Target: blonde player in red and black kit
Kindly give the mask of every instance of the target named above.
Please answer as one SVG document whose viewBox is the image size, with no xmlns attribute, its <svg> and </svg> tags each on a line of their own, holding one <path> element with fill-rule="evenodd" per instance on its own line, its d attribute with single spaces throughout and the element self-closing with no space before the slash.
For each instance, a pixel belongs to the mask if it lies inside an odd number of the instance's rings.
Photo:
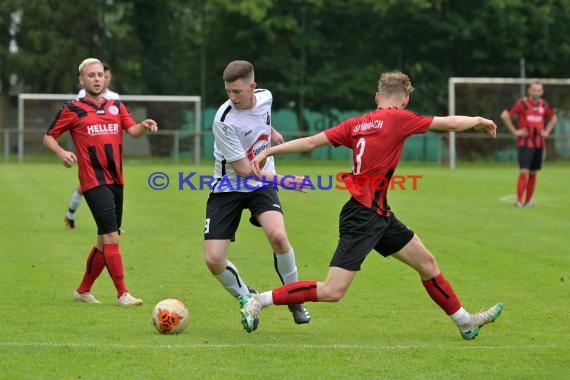
<svg viewBox="0 0 570 380">
<path fill-rule="evenodd" d="M 519 166 L 520 170 L 517 183 L 517 200 L 514 207 L 533 206 L 532 197 L 536 186 L 537 172 L 541 169 L 546 145 L 545 139 L 550 135 L 557 121 L 557 116 L 549 104 L 541 97 L 544 92 L 542 83 L 536 79 L 528 86 L 528 96 L 518 100 L 510 110 L 505 110 L 500 114 L 503 122 L 513 135 L 518 136 L 517 142 Z M 517 117 L 517 127 L 515 128 L 511 117 Z M 549 120 L 546 127 L 545 120 Z"/>
<path fill-rule="evenodd" d="M 75 222 L 76 212 L 80 205 L 83 197 L 81 190 L 81 186 L 79 185 L 73 191 L 68 203 L 68 207 L 64 219 L 65 227 L 70 230 L 74 230 L 76 227 Z M 102 93 L 101 96 L 109 100 L 116 99 L 120 99 L 119 94 L 108 88 L 112 80 L 112 71 L 111 66 L 103 62 L 105 78 L 105 88 Z M 76 97 L 77 99 L 86 97 L 85 89 L 83 87 L 78 93 Z"/>
<path fill-rule="evenodd" d="M 248 331 L 262 308 L 272 304 L 279 305 L 312 302 L 335 302 L 340 300 L 345 294 L 367 255 L 373 250 L 385 257 L 391 256 L 408 265 L 417 271 L 428 294 L 455 323 L 464 339 L 474 339 L 482 326 L 495 320 L 503 310 L 503 303 L 498 303 L 484 312 L 472 314 L 465 310 L 450 284 L 442 275 L 436 260 L 417 235 L 397 219 L 388 204 L 386 182 L 390 180 L 398 164 L 404 143 L 407 137 L 433 130 L 460 132 L 471 128 L 484 130 L 495 138 L 496 126 L 493 121 L 479 117 L 455 116 L 442 117 L 424 116 L 405 110 L 413 88 L 407 75 L 399 72 L 389 72 L 381 75 L 378 90 L 375 97 L 377 109 L 361 116 L 349 119 L 336 126 L 316 135 L 291 141 L 268 149 L 257 155 L 252 162 L 252 170 L 259 175 L 259 166 L 266 158 L 275 154 L 310 151 L 326 145 L 343 146 L 353 149 L 353 168 L 346 181 L 351 197 L 340 213 L 339 242 L 331 261 L 327 277 L 324 282 L 310 281 L 299 281 L 256 295 L 244 296 L 244 306 L 241 311 L 244 328 Z"/>
<path fill-rule="evenodd" d="M 81 284 L 74 292 L 75 299 L 88 303 L 100 303 L 91 292 L 91 287 L 106 266 L 116 288 L 119 306 L 141 305 L 142 301 L 129 293 L 125 283 L 122 257 L 119 248 L 119 237 L 123 208 L 123 188 L 124 184 L 122 165 L 123 130 L 136 139 L 143 136 L 147 130 L 155 131 L 159 128 L 154 120 L 147 119 L 137 124 L 121 101 L 102 98 L 102 92 L 106 89 L 103 64 L 97 59 L 88 57 L 79 66 L 79 80 L 85 91 L 85 97 L 67 102 L 59 111 L 44 137 L 44 145 L 58 156 L 65 167 L 71 167 L 77 161 L 80 186 L 97 226 L 98 234 L 95 246 L 91 249 L 87 261 L 86 270 Z M 70 134 L 76 148 L 76 154 L 66 150 L 56 140 L 67 130 Z"/>
</svg>

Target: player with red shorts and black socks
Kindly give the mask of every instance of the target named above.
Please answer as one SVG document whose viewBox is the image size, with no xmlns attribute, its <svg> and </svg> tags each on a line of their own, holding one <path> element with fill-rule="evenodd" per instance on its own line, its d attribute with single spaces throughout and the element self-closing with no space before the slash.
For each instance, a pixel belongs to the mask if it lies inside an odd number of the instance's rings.
<svg viewBox="0 0 570 380">
<path fill-rule="evenodd" d="M 557 116 L 550 105 L 541 97 L 544 92 L 542 83 L 536 79 L 528 86 L 528 96 L 518 100 L 510 110 L 504 110 L 501 114 L 501 119 L 513 135 L 518 136 L 517 145 L 518 149 L 519 173 L 517 184 L 517 200 L 514 207 L 534 206 L 532 199 L 537 179 L 537 172 L 541 169 L 546 147 L 546 139 L 551 133 L 557 121 Z M 517 127 L 515 128 L 511 117 L 517 117 Z M 549 120 L 546 127 L 545 120 Z"/>
<path fill-rule="evenodd" d="M 65 167 L 71 167 L 77 161 L 80 186 L 97 226 L 98 234 L 95 246 L 90 251 L 83 280 L 74 293 L 75 299 L 88 303 L 100 303 L 91 292 L 91 287 L 106 266 L 115 286 L 119 305 L 126 306 L 142 304 L 142 300 L 132 296 L 125 285 L 122 257 L 119 248 L 119 237 L 123 208 L 123 189 L 124 183 L 122 166 L 123 130 L 136 139 L 143 136 L 147 130 L 155 131 L 159 128 L 154 120 L 147 119 L 137 124 L 120 100 L 105 99 L 101 93 L 106 89 L 103 64 L 97 58 L 87 58 L 79 66 L 79 80 L 86 92 L 85 97 L 67 102 L 59 111 L 44 137 L 44 145 L 59 157 Z M 63 148 L 56 140 L 65 132 L 69 132 L 76 148 L 76 154 Z"/>
</svg>

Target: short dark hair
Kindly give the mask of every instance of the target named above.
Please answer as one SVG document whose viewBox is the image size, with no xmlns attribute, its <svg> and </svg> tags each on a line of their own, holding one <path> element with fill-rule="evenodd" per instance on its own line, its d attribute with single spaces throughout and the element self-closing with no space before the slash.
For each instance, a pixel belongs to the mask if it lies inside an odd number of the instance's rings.
<svg viewBox="0 0 570 380">
<path fill-rule="evenodd" d="M 112 71 L 112 69 L 110 65 L 108 63 L 104 62 L 103 61 L 103 65 L 104 71 Z"/>
<path fill-rule="evenodd" d="M 223 73 L 223 80 L 226 82 L 233 82 L 239 79 L 246 79 L 252 82 L 254 81 L 254 70 L 253 66 L 250 62 L 242 60 L 237 60 L 229 63 L 225 69 Z"/>
</svg>

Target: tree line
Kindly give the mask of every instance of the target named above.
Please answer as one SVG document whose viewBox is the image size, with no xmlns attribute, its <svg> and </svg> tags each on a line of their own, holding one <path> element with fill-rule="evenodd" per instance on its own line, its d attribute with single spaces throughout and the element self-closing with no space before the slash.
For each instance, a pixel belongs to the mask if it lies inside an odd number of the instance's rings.
<svg viewBox="0 0 570 380">
<path fill-rule="evenodd" d="M 416 89 L 412 99 L 412 107 L 419 112 L 444 114 L 447 110 L 447 81 L 450 76 L 519 77 L 519 60 L 524 57 L 527 77 L 566 77 L 570 60 L 570 0 L 327 0 L 90 0 L 65 1 L 51 0 L 3 0 L 0 4 L 0 91 L 4 106 L 17 92 L 74 93 L 77 88 L 77 65 L 86 57 L 97 57 L 111 64 L 114 74 L 113 89 L 124 94 L 185 95 L 202 95 L 205 107 L 215 107 L 226 99 L 221 74 L 228 62 L 235 59 L 247 59 L 255 64 L 258 87 L 272 89 L 276 108 L 292 107 L 300 114 L 305 108 L 320 111 L 330 109 L 367 110 L 372 108 L 379 73 L 388 70 L 401 70 L 410 76 Z"/>
</svg>

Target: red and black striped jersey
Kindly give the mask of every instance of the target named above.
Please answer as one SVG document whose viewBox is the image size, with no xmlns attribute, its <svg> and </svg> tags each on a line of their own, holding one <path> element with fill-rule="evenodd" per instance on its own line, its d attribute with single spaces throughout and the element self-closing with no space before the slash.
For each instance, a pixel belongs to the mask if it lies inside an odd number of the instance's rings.
<svg viewBox="0 0 570 380">
<path fill-rule="evenodd" d="M 109 184 L 117 184 L 124 185 L 122 166 L 122 156 L 123 130 L 133 127 L 136 123 L 121 100 L 111 100 L 103 99 L 98 105 L 84 98 L 80 98 L 65 103 L 60 109 L 46 134 L 58 139 L 64 132 L 69 131 L 76 148 L 76 154 L 78 162 L 78 175 L 82 192 L 99 186 Z"/>
<path fill-rule="evenodd" d="M 540 148 L 544 146 L 545 140 L 541 133 L 545 124 L 545 120 L 551 119 L 554 115 L 554 112 L 550 105 L 544 100 L 540 98 L 537 102 L 533 102 L 526 97 L 518 100 L 515 104 L 509 111 L 509 116 L 517 116 L 517 128 L 522 129 L 526 128 L 528 132 L 527 136 L 519 136 L 517 146 L 521 147 Z"/>
<path fill-rule="evenodd" d="M 387 191 L 389 187 L 389 183 L 399 162 L 405 139 L 412 135 L 426 133 L 433 120 L 433 116 L 423 116 L 407 110 L 394 108 L 376 110 L 360 116 L 349 119 L 336 126 L 329 129 L 324 132 L 328 139 L 335 147 L 344 146 L 352 149 L 353 161 L 352 173 L 346 173 L 343 180 L 351 194 L 357 201 L 381 215 L 389 216 L 391 212 L 387 199 Z"/>
</svg>

